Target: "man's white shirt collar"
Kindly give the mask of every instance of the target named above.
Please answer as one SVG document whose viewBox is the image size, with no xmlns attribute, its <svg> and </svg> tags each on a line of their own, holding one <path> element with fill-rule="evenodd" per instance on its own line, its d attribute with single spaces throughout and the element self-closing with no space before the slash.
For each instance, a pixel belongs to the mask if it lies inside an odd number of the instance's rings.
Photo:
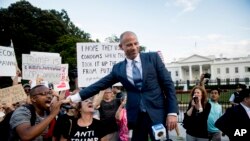
<svg viewBox="0 0 250 141">
<path fill-rule="evenodd" d="M 132 59 L 126 58 L 126 59 L 129 65 L 131 65 L 133 60 L 134 60 L 138 63 L 141 63 L 140 55 L 139 52 L 135 59 L 131 60 Z"/>
<path fill-rule="evenodd" d="M 250 108 L 245 105 L 242 103 L 240 103 L 247 112 L 249 112 L 250 110 Z"/>
</svg>

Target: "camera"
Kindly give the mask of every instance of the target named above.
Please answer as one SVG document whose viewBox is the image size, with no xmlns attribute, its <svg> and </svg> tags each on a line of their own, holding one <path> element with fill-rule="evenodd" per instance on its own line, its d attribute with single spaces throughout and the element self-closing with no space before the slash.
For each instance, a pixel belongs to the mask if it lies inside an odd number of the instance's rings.
<svg viewBox="0 0 250 141">
<path fill-rule="evenodd" d="M 155 124 L 157 125 L 153 125 L 152 128 L 153 134 L 156 140 L 162 140 L 166 139 L 166 130 L 164 126 L 162 125 L 164 124 Z"/>
<path fill-rule="evenodd" d="M 206 84 L 207 85 L 209 81 L 210 77 L 211 79 L 211 74 L 209 73 L 205 73 L 204 76 L 205 80 L 204 84 Z"/>
<path fill-rule="evenodd" d="M 193 96 L 193 99 L 195 103 L 198 103 L 198 97 L 197 96 Z"/>
<path fill-rule="evenodd" d="M 63 104 L 62 103 L 61 108 L 68 109 L 73 109 L 74 107 L 69 104 Z"/>
<path fill-rule="evenodd" d="M 211 74 L 209 73 L 205 73 L 204 76 L 204 78 L 206 78 L 210 79 L 211 78 Z"/>
</svg>

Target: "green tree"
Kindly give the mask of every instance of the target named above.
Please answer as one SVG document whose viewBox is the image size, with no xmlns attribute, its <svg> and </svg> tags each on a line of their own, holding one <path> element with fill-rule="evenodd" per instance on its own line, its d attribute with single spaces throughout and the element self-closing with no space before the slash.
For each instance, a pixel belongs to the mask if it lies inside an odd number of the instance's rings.
<svg viewBox="0 0 250 141">
<path fill-rule="evenodd" d="M 115 43 L 120 41 L 119 37 L 115 36 L 117 35 L 113 35 L 110 37 L 105 38 L 105 41 L 111 43 Z"/>
<path fill-rule="evenodd" d="M 146 47 L 144 46 L 140 46 L 140 52 L 145 52 L 146 51 Z"/>
<path fill-rule="evenodd" d="M 1 31 L 0 36 L 5 36 L 5 39 L 0 41 L 4 45 L 8 45 L 12 39 L 15 50 L 19 66 L 20 66 L 21 54 L 25 53 L 29 53 L 31 51 L 49 51 L 52 45 L 56 43 L 56 42 L 59 37 L 68 33 L 62 21 L 61 21 L 48 11 L 32 6 L 29 2 L 25 1 L 20 1 L 10 5 L 7 9 L 0 9 L 0 16 L 1 21 L 5 21 L 0 23 Z"/>
<path fill-rule="evenodd" d="M 79 42 L 84 42 L 84 40 L 82 39 L 80 39 L 74 36 L 69 35 L 65 35 L 63 36 L 62 36 L 58 39 L 56 44 L 55 44 L 51 50 L 51 52 L 56 52 L 60 53 L 61 57 L 65 59 L 62 60 L 62 63 L 68 63 L 69 65 L 70 70 L 71 70 L 77 67 L 76 54 L 76 43 Z"/>
<path fill-rule="evenodd" d="M 50 12 L 54 14 L 57 18 L 64 22 L 64 23 L 66 26 L 66 28 L 70 35 L 76 36 L 77 37 L 81 39 L 84 39 L 86 41 L 93 41 L 90 38 L 90 34 L 85 32 L 78 27 L 74 25 L 74 23 L 70 21 L 70 19 L 67 13 L 67 10 L 66 12 L 63 8 L 61 11 L 62 12 L 59 12 L 55 10 L 50 10 Z"/>
<path fill-rule="evenodd" d="M 0 45 L 9 46 L 12 39 L 15 50 L 19 66 L 20 68 L 21 62 L 21 54 L 28 53 L 31 51 L 56 52 L 61 54 L 63 63 L 70 63 L 70 69 L 76 67 L 76 59 L 74 59 L 76 52 L 76 42 L 95 42 L 90 38 L 90 34 L 85 32 L 73 24 L 65 10 L 61 10 L 61 12 L 54 10 L 43 10 L 39 8 L 35 7 L 26 1 L 20 1 L 10 5 L 7 9 L 1 8 L 0 11 Z"/>
<path fill-rule="evenodd" d="M 120 38 L 115 35 L 113 35 L 104 39 L 106 40 L 104 41 L 111 43 L 117 43 L 115 42 L 119 43 L 120 39 Z M 140 46 L 140 52 L 145 52 L 146 51 L 146 47 L 144 46 Z"/>
</svg>

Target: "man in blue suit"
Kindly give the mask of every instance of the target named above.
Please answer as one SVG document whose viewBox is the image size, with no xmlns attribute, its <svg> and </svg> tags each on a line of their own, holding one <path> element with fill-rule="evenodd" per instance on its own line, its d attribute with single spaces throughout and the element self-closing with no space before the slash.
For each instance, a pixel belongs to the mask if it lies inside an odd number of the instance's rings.
<svg viewBox="0 0 250 141">
<path fill-rule="evenodd" d="M 140 49 L 138 40 L 136 34 L 130 31 L 127 31 L 121 34 L 119 47 L 125 52 L 126 58 L 125 60 L 114 65 L 111 73 L 95 83 L 86 88 L 82 90 L 77 94 L 69 97 L 65 102 L 75 102 L 86 99 L 94 95 L 105 88 L 109 87 L 118 82 L 122 83 L 127 92 L 127 106 L 126 104 L 127 111 L 128 125 L 131 130 L 133 128 L 132 141 L 148 141 L 148 136 L 150 133 L 151 140 L 155 140 L 152 134 L 151 126 L 153 125 L 162 123 L 164 125 L 170 130 L 174 129 L 177 125 L 177 115 L 178 109 L 174 85 L 170 75 L 161 59 L 157 53 L 139 53 Z"/>
</svg>

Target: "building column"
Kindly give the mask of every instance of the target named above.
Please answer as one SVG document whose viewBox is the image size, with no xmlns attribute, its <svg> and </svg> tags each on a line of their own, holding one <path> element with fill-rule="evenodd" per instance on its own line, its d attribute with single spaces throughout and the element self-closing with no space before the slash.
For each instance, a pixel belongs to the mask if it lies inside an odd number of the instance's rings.
<svg viewBox="0 0 250 141">
<path fill-rule="evenodd" d="M 190 64 L 189 69 L 189 80 L 192 81 L 192 66 Z"/>
<path fill-rule="evenodd" d="M 214 69 L 212 65 L 210 65 L 210 69 L 211 79 L 215 79 L 214 74 Z"/>
<path fill-rule="evenodd" d="M 200 77 L 203 72 L 202 71 L 202 65 L 199 65 Z"/>
<path fill-rule="evenodd" d="M 180 65 L 179 72 L 179 76 L 182 81 L 183 81 L 182 71 L 182 67 Z"/>
</svg>

